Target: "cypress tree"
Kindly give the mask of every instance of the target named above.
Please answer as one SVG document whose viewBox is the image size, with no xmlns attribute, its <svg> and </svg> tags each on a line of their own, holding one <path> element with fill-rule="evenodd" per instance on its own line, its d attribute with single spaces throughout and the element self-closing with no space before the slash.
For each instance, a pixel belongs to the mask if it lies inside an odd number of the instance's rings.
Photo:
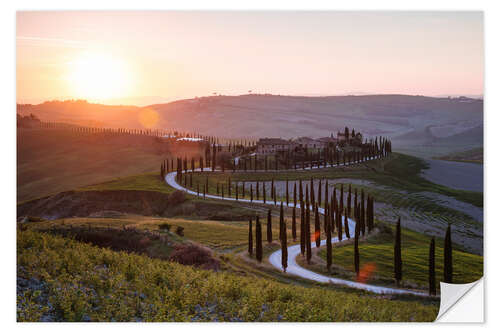
<svg viewBox="0 0 500 333">
<path fill-rule="evenodd" d="M 332 238 L 335 231 L 335 220 L 334 218 L 335 210 L 334 195 L 332 195 L 331 198 L 330 207 L 329 205 L 330 223 L 332 236 Z"/>
<path fill-rule="evenodd" d="M 360 230 L 359 223 L 356 223 L 355 230 L 354 250 L 354 265 L 357 278 L 358 276 L 359 278 L 359 268 L 360 264 L 359 255 L 359 238 Z"/>
<path fill-rule="evenodd" d="M 365 216 L 365 202 L 364 191 L 362 188 L 361 193 L 361 201 L 360 214 L 361 232 L 364 237 L 366 229 Z"/>
<path fill-rule="evenodd" d="M 308 204 L 306 207 L 306 212 L 305 231 L 306 253 L 306 257 L 308 265 L 309 264 L 311 259 L 312 254 L 311 245 L 310 224 L 310 208 Z M 307 192 L 307 186 L 306 188 L 306 194 Z"/>
<path fill-rule="evenodd" d="M 293 199 L 294 207 L 298 206 L 297 205 L 297 189 L 296 182 L 294 182 L 294 186 Z"/>
<path fill-rule="evenodd" d="M 401 225 L 400 218 L 398 218 L 398 220 L 396 228 L 396 235 L 394 247 L 394 271 L 396 283 L 399 287 L 399 285 L 402 279 L 402 267 L 401 246 Z"/>
<path fill-rule="evenodd" d="M 352 199 L 351 184 L 349 184 L 348 196 L 347 201 L 347 207 L 348 217 L 352 216 L 351 215 L 351 203 Z"/>
<path fill-rule="evenodd" d="M 266 201 L 266 193 L 265 182 L 262 183 L 263 191 L 263 202 L 265 205 Z"/>
<path fill-rule="evenodd" d="M 347 239 L 350 239 L 350 234 L 348 222 L 348 211 L 346 207 L 344 217 L 344 228 Z"/>
<path fill-rule="evenodd" d="M 315 207 L 315 229 L 314 238 L 316 243 L 316 247 L 319 248 L 320 246 L 320 221 L 318 208 L 318 204 L 316 204 Z"/>
<path fill-rule="evenodd" d="M 329 206 L 327 201 L 325 201 L 326 203 L 324 210 L 324 224 L 323 228 L 326 236 L 326 232 L 327 226 L 329 223 Z"/>
<path fill-rule="evenodd" d="M 300 207 L 301 216 L 300 217 L 300 242 L 301 254 L 304 255 L 305 253 L 305 208 L 303 204 Z"/>
<path fill-rule="evenodd" d="M 435 269 L 435 241 L 434 236 L 431 240 L 430 244 L 429 253 L 429 295 L 431 296 L 435 296 L 436 294 L 436 290 Z"/>
<path fill-rule="evenodd" d="M 326 223 L 326 235 L 327 255 L 327 270 L 330 271 L 330 269 L 332 262 L 332 249 L 331 228 L 330 223 Z"/>
<path fill-rule="evenodd" d="M 253 254 L 253 240 L 252 223 L 252 219 L 250 218 L 249 222 L 248 239 L 248 252 L 250 256 Z"/>
<path fill-rule="evenodd" d="M 315 203 L 314 188 L 314 184 L 312 176 L 311 178 L 310 195 L 310 200 L 313 207 L 314 207 Z"/>
<path fill-rule="evenodd" d="M 271 243 L 272 241 L 272 224 L 271 209 L 268 209 L 267 218 L 267 239 L 268 243 Z"/>
<path fill-rule="evenodd" d="M 354 202 L 354 209 L 357 209 L 358 205 L 358 198 L 357 189 L 355 189 Z"/>
<path fill-rule="evenodd" d="M 299 180 L 299 201 L 302 207 L 303 203 L 303 191 L 302 180 Z"/>
<path fill-rule="evenodd" d="M 280 230 L 282 235 L 281 239 L 282 257 L 282 264 L 283 270 L 286 274 L 287 263 L 288 259 L 287 242 L 287 236 L 286 232 L 287 232 L 286 224 L 283 218 L 281 218 L 280 223 Z"/>
<path fill-rule="evenodd" d="M 257 216 L 256 219 L 256 258 L 260 263 L 262 260 L 262 253 L 263 255 L 262 246 L 262 236 L 261 225 L 259 220 L 259 216 Z"/>
<path fill-rule="evenodd" d="M 318 201 L 317 199 L 318 206 L 321 206 L 322 200 L 322 196 L 321 198 L 322 192 L 322 182 L 320 178 L 319 182 L 318 191 Z"/>
<path fill-rule="evenodd" d="M 251 184 L 250 193 L 250 202 L 253 202 L 253 184 Z"/>
<path fill-rule="evenodd" d="M 293 206 L 292 213 L 292 237 L 295 242 L 296 239 L 296 208 L 297 207 Z"/>
<path fill-rule="evenodd" d="M 444 278 L 443 282 L 448 283 L 452 283 L 453 277 L 452 256 L 452 249 L 451 230 L 451 226 L 449 223 L 448 225 L 445 237 L 444 250 Z"/>
<path fill-rule="evenodd" d="M 257 180 L 256 185 L 256 200 L 259 200 L 259 183 Z"/>
<path fill-rule="evenodd" d="M 288 208 L 289 204 L 289 188 L 288 179 L 286 179 L 286 205 Z"/>
<path fill-rule="evenodd" d="M 340 207 L 341 206 L 337 205 L 336 213 L 335 215 L 337 228 L 338 238 L 339 241 L 342 241 L 343 237 L 342 218 Z"/>
<path fill-rule="evenodd" d="M 274 178 L 272 178 L 271 183 L 271 199 L 273 200 L 275 199 L 274 190 L 275 189 L 274 182 Z"/>
<path fill-rule="evenodd" d="M 273 191 L 274 203 L 276 206 L 277 202 L 277 197 L 276 188 L 277 187 L 273 186 Z"/>
<path fill-rule="evenodd" d="M 340 201 L 339 204 L 340 212 L 342 213 L 344 210 L 344 199 L 343 182 L 341 185 L 341 188 L 339 200 Z"/>
<path fill-rule="evenodd" d="M 324 198 L 325 202 L 324 207 L 326 208 L 328 206 L 329 194 L 328 184 L 328 180 L 326 180 L 325 185 L 325 189 Z"/>
<path fill-rule="evenodd" d="M 280 223 L 281 223 L 281 220 L 284 220 L 283 208 L 283 204 L 281 201 L 280 214 Z M 281 242 L 282 238 L 282 229 L 280 224 L 279 235 L 279 239 Z"/>
</svg>

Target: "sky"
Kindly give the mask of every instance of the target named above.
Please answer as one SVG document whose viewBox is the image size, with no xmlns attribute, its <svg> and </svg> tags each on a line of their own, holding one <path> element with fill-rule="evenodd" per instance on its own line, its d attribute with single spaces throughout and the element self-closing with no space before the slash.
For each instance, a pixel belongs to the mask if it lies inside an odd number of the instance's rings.
<svg viewBox="0 0 500 333">
<path fill-rule="evenodd" d="M 483 14 L 479 12 L 348 12 L 322 11 L 300 12 L 292 11 L 120 11 L 54 11 L 24 12 L 17 12 L 16 43 L 17 103 L 36 103 L 57 99 L 86 99 L 93 102 L 143 105 L 216 94 L 233 95 L 252 93 L 266 93 L 287 95 L 404 94 L 433 96 L 448 95 L 483 95 L 484 57 Z"/>
</svg>

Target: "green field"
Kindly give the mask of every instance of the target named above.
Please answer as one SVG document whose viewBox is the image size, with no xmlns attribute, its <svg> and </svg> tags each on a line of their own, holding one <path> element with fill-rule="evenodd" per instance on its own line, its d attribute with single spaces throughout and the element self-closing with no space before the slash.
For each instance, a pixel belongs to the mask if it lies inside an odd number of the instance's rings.
<svg viewBox="0 0 500 333">
<path fill-rule="evenodd" d="M 437 159 L 452 161 L 463 162 L 483 164 L 484 156 L 483 147 L 472 149 L 469 150 L 451 153 L 443 156 L 435 157 Z"/>
<path fill-rule="evenodd" d="M 160 165 L 163 160 L 180 154 L 189 156 L 198 153 L 190 150 L 179 152 L 173 151 L 174 149 L 157 138 L 143 135 L 121 135 L 89 134 L 77 133 L 65 130 L 18 129 L 17 134 L 17 202 L 21 202 L 89 185 L 112 180 L 121 177 L 151 172 L 160 172 Z"/>
<path fill-rule="evenodd" d="M 431 321 L 435 319 L 438 308 L 436 303 L 422 304 L 416 301 L 399 301 L 331 290 L 319 287 L 307 288 L 255 277 L 241 277 L 232 273 L 207 271 L 138 255 L 104 249 L 63 238 L 30 231 L 24 231 L 17 234 L 17 261 L 18 277 L 40 285 L 38 291 L 26 290 L 18 294 L 17 320 L 22 321 L 35 321 L 43 319 L 70 321 L 249 321 Z"/>
<path fill-rule="evenodd" d="M 42 222 L 30 225 L 35 230 L 46 230 L 52 228 L 69 227 L 71 226 L 76 227 L 107 228 L 107 227 L 120 229 L 124 227 L 132 227 L 141 230 L 159 230 L 160 225 L 166 223 L 170 225 L 172 234 L 178 226 L 184 227 L 184 239 L 188 239 L 207 246 L 217 250 L 227 250 L 241 247 L 246 245 L 248 241 L 248 226 L 247 222 L 230 222 L 190 220 L 181 218 L 166 218 L 139 216 L 126 216 L 119 218 L 73 218 Z"/>
<path fill-rule="evenodd" d="M 483 207 L 483 194 L 476 192 L 457 190 L 427 181 L 419 175 L 426 166 L 424 161 L 418 158 L 393 152 L 391 157 L 366 162 L 346 167 L 311 170 L 301 170 L 285 172 L 236 172 L 226 171 L 225 173 L 217 172 L 194 173 L 192 189 L 196 190 L 196 184 L 200 183 L 200 190 L 208 177 L 209 189 L 209 194 L 215 194 L 217 183 L 226 185 L 225 196 L 227 195 L 227 185 L 229 177 L 234 182 L 252 181 L 291 180 L 310 180 L 311 176 L 317 179 L 330 179 L 351 178 L 371 181 L 379 185 L 386 186 L 411 193 L 420 192 L 433 192 L 451 197 L 474 205 L 478 207 Z M 249 190 L 247 186 L 246 192 L 248 197 Z"/>
<path fill-rule="evenodd" d="M 124 190 L 126 191 L 133 190 L 154 191 L 164 193 L 171 193 L 175 191 L 172 187 L 166 185 L 164 181 L 160 178 L 159 172 L 153 172 L 125 177 L 124 177 L 101 183 L 87 186 L 77 189 L 80 191 L 111 191 Z"/>
<path fill-rule="evenodd" d="M 384 226 L 385 231 L 369 237 L 365 241 L 361 241 L 359 246 L 360 256 L 360 267 L 366 264 L 374 264 L 376 268 L 372 277 L 374 283 L 392 283 L 394 274 L 393 261 L 395 228 L 391 226 Z M 428 262 L 430 237 L 402 228 L 402 245 L 403 279 L 405 285 L 426 289 L 428 285 Z M 454 249 L 453 254 L 453 283 L 469 283 L 477 280 L 483 276 L 483 257 Z M 351 241 L 349 244 L 343 244 L 333 248 L 333 262 L 336 267 L 347 272 L 346 276 L 353 278 L 354 266 L 354 247 Z M 435 261 L 436 267 L 437 288 L 443 277 L 443 253 L 444 239 L 436 239 Z M 319 252 L 319 256 L 326 261 L 326 249 L 322 248 Z"/>
</svg>

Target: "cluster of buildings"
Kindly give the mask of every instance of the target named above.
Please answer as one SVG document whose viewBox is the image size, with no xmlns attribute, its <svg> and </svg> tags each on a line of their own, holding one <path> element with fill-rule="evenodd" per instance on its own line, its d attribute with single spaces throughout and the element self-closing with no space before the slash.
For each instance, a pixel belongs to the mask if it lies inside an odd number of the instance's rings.
<svg viewBox="0 0 500 333">
<path fill-rule="evenodd" d="M 314 139 L 309 137 L 301 137 L 294 139 L 287 140 L 280 138 L 261 138 L 257 143 L 257 154 L 274 154 L 274 153 L 290 151 L 298 149 L 305 150 L 309 150 L 322 149 L 336 146 L 347 141 L 344 132 L 338 132 L 336 137 L 331 136 Z M 360 143 L 362 142 L 362 136 L 359 132 L 353 139 Z"/>
</svg>

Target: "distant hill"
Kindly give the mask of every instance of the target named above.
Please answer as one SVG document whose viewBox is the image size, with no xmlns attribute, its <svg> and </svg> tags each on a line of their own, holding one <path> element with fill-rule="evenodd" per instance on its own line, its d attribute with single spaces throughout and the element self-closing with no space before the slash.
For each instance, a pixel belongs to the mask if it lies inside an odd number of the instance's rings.
<svg viewBox="0 0 500 333">
<path fill-rule="evenodd" d="M 86 103 L 81 101 L 49 102 L 38 105 L 18 106 L 18 112 L 26 114 L 33 113 L 42 120 L 50 120 L 82 122 L 94 122 L 100 126 L 111 127 L 142 127 L 141 114 L 155 113 L 159 118 L 153 127 L 189 131 L 194 131 L 208 135 L 231 137 L 261 137 L 268 136 L 290 138 L 304 135 L 316 137 L 325 136 L 346 126 L 353 127 L 368 136 L 376 136 L 381 135 L 393 138 L 393 149 L 428 157 L 443 153 L 461 150 L 460 144 L 465 143 L 471 148 L 482 146 L 483 106 L 483 100 L 463 97 L 459 98 L 443 98 L 402 95 L 377 95 L 314 97 L 267 95 L 250 94 L 238 96 L 215 96 L 181 100 L 168 103 L 151 105 L 146 107 L 124 106 L 110 106 Z M 426 145 L 427 149 L 418 149 L 409 151 L 419 145 Z"/>
</svg>

